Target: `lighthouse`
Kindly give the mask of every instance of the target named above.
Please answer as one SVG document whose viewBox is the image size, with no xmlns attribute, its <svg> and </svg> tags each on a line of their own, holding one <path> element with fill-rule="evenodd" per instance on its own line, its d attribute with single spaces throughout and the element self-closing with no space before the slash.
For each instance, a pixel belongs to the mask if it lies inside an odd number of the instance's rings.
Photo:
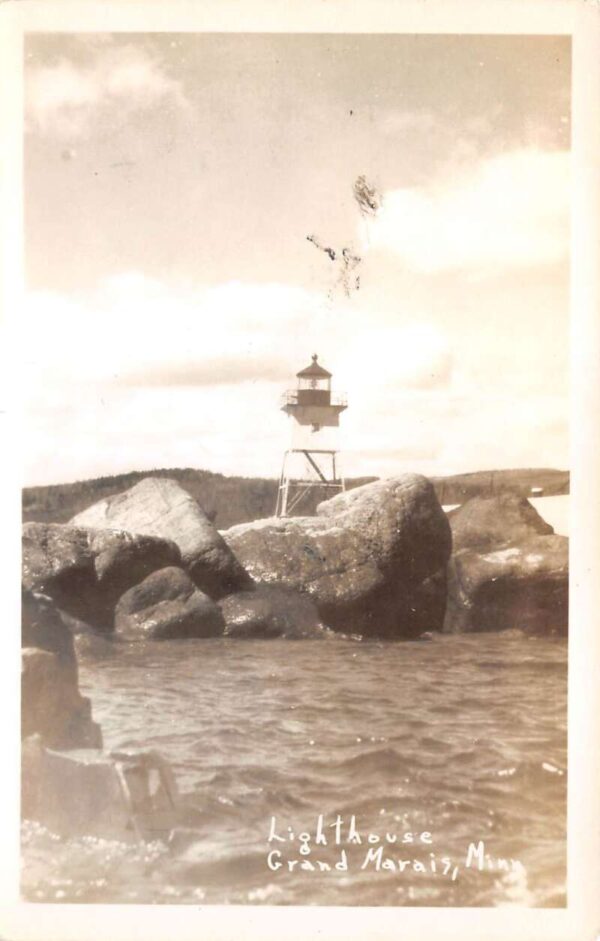
<svg viewBox="0 0 600 941">
<path fill-rule="evenodd" d="M 290 446 L 284 453 L 282 470 L 277 494 L 276 515 L 280 517 L 290 516 L 307 502 L 308 497 L 316 492 L 322 500 L 346 488 L 339 470 L 339 435 L 340 415 L 347 407 L 346 395 L 332 392 L 331 386 L 332 374 L 318 362 L 318 356 L 314 353 L 311 364 L 297 373 L 297 387 L 284 393 L 280 407 L 289 417 L 291 428 Z"/>
</svg>

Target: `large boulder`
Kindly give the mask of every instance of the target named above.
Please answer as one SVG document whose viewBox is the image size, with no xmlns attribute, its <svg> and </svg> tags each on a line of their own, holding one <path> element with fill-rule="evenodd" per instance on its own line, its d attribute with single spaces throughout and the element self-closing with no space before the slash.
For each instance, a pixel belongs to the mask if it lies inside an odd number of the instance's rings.
<svg viewBox="0 0 600 941">
<path fill-rule="evenodd" d="M 445 566 L 451 550 L 450 527 L 429 480 L 417 475 L 405 476 L 374 482 L 339 495 L 319 505 L 317 517 L 305 518 L 267 519 L 234 527 L 224 533 L 224 538 L 256 582 L 276 584 L 308 594 L 314 602 L 325 625 L 342 632 L 384 637 L 411 637 L 427 630 L 441 629 L 444 605 L 444 578 L 434 578 Z"/>
<path fill-rule="evenodd" d="M 102 500 L 77 515 L 70 521 L 70 525 L 104 529 L 116 529 L 172 540 L 179 547 L 183 564 L 198 587 L 215 600 L 229 593 L 251 587 L 251 579 L 200 506 L 175 480 L 153 477 L 144 479 L 126 491 Z"/>
<path fill-rule="evenodd" d="M 228 596 L 219 602 L 225 622 L 225 636 L 239 638 L 265 638 L 282 636 L 295 639 L 322 636 L 323 629 L 316 606 L 307 595 L 279 587 L 265 585 L 257 587 L 253 590 Z"/>
<path fill-rule="evenodd" d="M 151 574 L 139 584 L 128 590 L 120 599 L 115 610 L 115 627 L 118 632 L 160 639 L 186 638 L 215 636 L 223 633 L 224 621 L 219 606 L 198 588 L 184 570 L 174 567 L 167 567 Z"/>
<path fill-rule="evenodd" d="M 518 544 L 534 536 L 553 535 L 554 529 L 546 522 L 526 499 L 509 491 L 498 496 L 486 497 L 474 497 L 448 514 L 452 531 L 453 553 L 468 549 L 482 551 L 487 551 Z"/>
<path fill-rule="evenodd" d="M 454 552 L 448 568 L 448 598 L 444 628 L 448 632 L 499 631 L 516 628 L 532 634 L 566 634 L 568 627 L 568 538 L 554 534 L 552 527 L 544 521 L 526 499 L 509 492 L 496 497 L 472 499 L 451 514 L 450 518 L 454 542 Z"/>
<path fill-rule="evenodd" d="M 51 597 L 58 607 L 74 618 L 103 631 L 113 630 L 114 605 L 125 591 L 142 580 L 153 571 L 180 562 L 180 552 L 174 543 L 158 537 L 113 531 L 92 530 L 60 524 L 31 523 L 23 526 L 23 584 L 26 589 L 41 592 Z"/>
</svg>

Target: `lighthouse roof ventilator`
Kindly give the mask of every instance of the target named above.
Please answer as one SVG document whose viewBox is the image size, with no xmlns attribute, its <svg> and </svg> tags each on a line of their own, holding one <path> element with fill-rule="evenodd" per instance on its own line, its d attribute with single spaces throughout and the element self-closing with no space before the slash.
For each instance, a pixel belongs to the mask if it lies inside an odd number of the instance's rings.
<svg viewBox="0 0 600 941">
<path fill-rule="evenodd" d="M 348 407 L 345 394 L 332 392 L 331 385 L 332 374 L 318 362 L 318 356 L 314 353 L 311 364 L 297 373 L 297 388 L 285 392 L 282 397 L 281 408 L 288 416 L 291 426 L 291 445 L 284 453 L 282 470 L 277 494 L 276 515 L 280 517 L 298 515 L 302 507 L 307 505 L 311 496 L 317 495 L 321 501 L 345 489 L 344 477 L 340 474 L 339 457 L 340 448 L 339 437 L 340 415 Z M 315 500 L 310 500 L 311 508 Z"/>
</svg>

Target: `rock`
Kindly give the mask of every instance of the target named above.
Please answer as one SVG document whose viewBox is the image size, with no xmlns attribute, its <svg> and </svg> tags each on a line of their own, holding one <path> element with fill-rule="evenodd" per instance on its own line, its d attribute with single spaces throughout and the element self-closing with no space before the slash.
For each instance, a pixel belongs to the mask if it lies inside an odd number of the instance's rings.
<svg viewBox="0 0 600 941">
<path fill-rule="evenodd" d="M 220 605 L 226 625 L 224 634 L 229 637 L 252 638 L 264 638 L 282 636 L 295 639 L 300 638 L 322 636 L 323 630 L 316 607 L 309 597 L 288 589 L 264 585 L 251 591 L 234 594 L 222 599 Z"/>
<path fill-rule="evenodd" d="M 458 553 L 450 564 L 448 602 L 444 630 L 450 632 L 521 630 L 528 633 L 543 634 L 566 634 L 568 629 L 568 541 L 566 537 L 554 535 L 530 540 L 520 547 L 510 547 L 483 554 L 465 551 Z"/>
<path fill-rule="evenodd" d="M 317 517 L 262 520 L 234 527 L 224 533 L 224 538 L 256 582 L 276 584 L 308 594 L 316 605 L 322 622 L 335 630 L 368 636 L 399 637 L 417 636 L 424 631 L 441 629 L 445 602 L 442 577 L 438 574 L 445 566 L 451 547 L 450 527 L 431 484 L 422 476 L 406 475 L 401 477 L 374 482 L 337 496 L 319 505 Z"/>
<path fill-rule="evenodd" d="M 102 740 L 99 726 L 92 720 L 90 701 L 79 693 L 78 675 L 73 636 L 62 620 L 60 613 L 49 598 L 23 589 L 22 594 L 22 639 L 21 716 L 23 737 L 38 733 L 44 743 L 53 747 L 71 748 L 100 746 Z"/>
<path fill-rule="evenodd" d="M 77 665 L 72 634 L 68 627 L 63 621 L 60 613 L 50 598 L 46 596 L 22 589 L 22 635 L 21 646 L 38 648 L 57 655 L 58 659 L 67 671 L 71 671 L 77 679 Z"/>
<path fill-rule="evenodd" d="M 206 637 L 222 634 L 225 625 L 221 611 L 217 604 L 197 588 L 195 584 L 183 570 L 175 567 L 167 567 L 151 574 L 139 584 L 128 590 L 120 599 L 115 610 L 115 627 L 118 632 L 162 639 Z"/>
<path fill-rule="evenodd" d="M 58 654 L 41 649 L 29 647 L 22 650 L 22 665 L 21 686 L 22 708 L 21 713 L 23 738 L 38 732 L 43 743 L 50 747 L 63 748 L 100 747 L 102 740 L 99 726 L 92 720 L 90 701 L 79 693 L 76 672 L 62 661 Z"/>
<path fill-rule="evenodd" d="M 114 606 L 122 594 L 153 571 L 180 562 L 180 554 L 176 544 L 157 537 L 113 531 L 101 531 L 79 528 L 61 524 L 28 523 L 23 526 L 23 583 L 26 589 L 38 591 L 50 596 L 59 608 L 72 617 L 103 631 L 113 630 Z"/>
<path fill-rule="evenodd" d="M 504 631 L 516 629 L 533 634 L 566 634 L 568 629 L 568 538 L 554 534 L 552 529 L 526 500 L 512 493 L 490 498 L 473 498 L 451 515 L 451 524 L 455 541 L 455 550 L 448 568 L 448 600 L 444 626 L 445 632 Z"/>
<path fill-rule="evenodd" d="M 251 588 L 251 579 L 199 505 L 175 480 L 154 477 L 144 479 L 123 493 L 106 498 L 78 514 L 70 521 L 71 525 L 107 529 L 116 529 L 172 540 L 179 547 L 184 565 L 197 586 L 211 597 L 217 599 L 231 592 Z"/>
<path fill-rule="evenodd" d="M 47 748 L 38 735 L 32 735 L 22 743 L 22 815 L 25 819 L 38 821 L 61 837 L 97 835 L 103 838 L 167 840 L 172 829 L 179 821 L 179 797 L 175 780 L 169 765 L 154 751 L 106 753 L 96 749 L 81 749 L 68 752 Z"/>
<path fill-rule="evenodd" d="M 37 821 L 61 837 L 101 835 L 105 837 L 124 838 L 130 825 L 130 815 L 123 796 L 121 783 L 112 762 L 98 750 L 63 752 L 47 749 L 39 736 L 33 735 L 23 741 L 21 757 L 21 814 L 24 819 Z"/>
<path fill-rule="evenodd" d="M 154 572 L 138 584 L 129 589 L 121 598 L 118 605 L 119 611 L 124 614 L 134 614 L 154 606 L 164 601 L 185 600 L 197 589 L 194 583 L 186 572 L 179 567 L 169 566 Z"/>
<path fill-rule="evenodd" d="M 535 535 L 551 535 L 555 531 L 542 518 L 526 499 L 515 494 L 508 492 L 494 497 L 475 497 L 449 513 L 454 553 L 466 549 L 489 550 L 517 544 Z"/>
<path fill-rule="evenodd" d="M 424 633 L 428 634 L 442 629 L 446 612 L 448 579 L 447 574 L 447 564 L 431 576 L 423 580 L 413 594 L 413 606 L 415 610 L 413 614 L 413 624 L 412 637 L 419 637 Z"/>
</svg>

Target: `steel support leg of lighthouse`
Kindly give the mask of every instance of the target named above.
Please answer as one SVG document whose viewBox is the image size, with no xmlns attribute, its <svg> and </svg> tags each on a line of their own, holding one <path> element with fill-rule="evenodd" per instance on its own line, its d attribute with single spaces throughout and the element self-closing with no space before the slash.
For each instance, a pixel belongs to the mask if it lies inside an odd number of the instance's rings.
<svg viewBox="0 0 600 941">
<path fill-rule="evenodd" d="M 345 490 L 345 482 L 343 476 L 338 476 L 339 469 L 336 465 L 336 458 L 339 452 L 332 450 L 321 450 L 291 449 L 284 453 L 283 464 L 277 494 L 276 517 L 289 517 L 297 510 L 310 494 L 320 491 L 319 497 L 323 500 Z M 304 476 L 293 476 L 293 455 L 300 455 L 301 467 L 296 469 Z"/>
</svg>

